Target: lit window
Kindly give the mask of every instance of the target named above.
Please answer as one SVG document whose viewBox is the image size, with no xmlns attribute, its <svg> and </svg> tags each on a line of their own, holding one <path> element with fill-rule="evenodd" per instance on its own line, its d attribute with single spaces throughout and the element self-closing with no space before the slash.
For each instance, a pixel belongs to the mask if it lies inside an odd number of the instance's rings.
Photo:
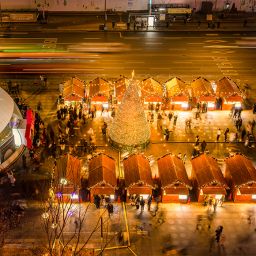
<svg viewBox="0 0 256 256">
<path fill-rule="evenodd" d="M 216 105 L 212 102 L 208 102 L 207 105 L 209 108 L 214 108 L 215 106 Z"/>
<path fill-rule="evenodd" d="M 73 193 L 71 195 L 71 199 L 78 199 L 79 198 L 77 194 Z"/>
<path fill-rule="evenodd" d="M 181 104 L 182 108 L 187 108 L 188 107 L 188 103 L 186 102 L 184 102 Z"/>
<path fill-rule="evenodd" d="M 256 199 L 256 194 L 253 194 L 252 197 L 252 199 Z"/>
<path fill-rule="evenodd" d="M 216 196 L 215 194 L 215 199 L 221 200 L 220 199 L 222 198 L 222 195 L 218 194 Z"/>
<path fill-rule="evenodd" d="M 187 195 L 179 195 L 179 199 L 182 200 L 187 200 Z"/>
</svg>

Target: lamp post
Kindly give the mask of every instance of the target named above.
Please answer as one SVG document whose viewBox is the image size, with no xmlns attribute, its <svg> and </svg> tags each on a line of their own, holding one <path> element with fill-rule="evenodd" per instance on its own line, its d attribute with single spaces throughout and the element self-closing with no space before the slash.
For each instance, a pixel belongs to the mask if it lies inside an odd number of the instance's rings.
<svg viewBox="0 0 256 256">
<path fill-rule="evenodd" d="M 149 15 L 153 14 L 152 13 L 152 0 L 149 0 Z"/>
<path fill-rule="evenodd" d="M 104 7 L 105 11 L 104 16 L 104 30 L 106 30 L 107 18 L 107 0 L 105 0 L 105 3 Z"/>
<path fill-rule="evenodd" d="M 1 2 L 0 3 L 0 26 L 2 26 L 2 15 Z"/>
</svg>

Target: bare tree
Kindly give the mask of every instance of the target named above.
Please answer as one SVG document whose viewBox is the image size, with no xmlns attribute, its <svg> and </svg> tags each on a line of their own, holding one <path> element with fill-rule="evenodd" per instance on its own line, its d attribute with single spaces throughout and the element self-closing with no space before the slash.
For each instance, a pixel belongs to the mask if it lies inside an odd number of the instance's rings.
<svg viewBox="0 0 256 256">
<path fill-rule="evenodd" d="M 89 236 L 85 238 L 81 236 L 84 229 L 89 230 L 86 226 L 85 219 L 88 218 L 88 211 L 91 204 L 83 204 L 79 201 L 72 199 L 72 196 L 68 199 L 60 192 L 55 196 L 52 190 L 49 200 L 45 204 L 43 214 L 42 212 L 43 228 L 47 238 L 47 251 L 50 256 L 59 256 L 70 255 L 79 256 L 91 249 L 88 249 L 88 245 L 93 235 L 100 233 L 100 238 L 102 243 L 99 255 L 101 255 L 104 250 L 114 237 L 108 237 L 108 222 L 109 218 L 105 208 L 102 210 L 93 227 L 89 232 Z M 73 227 L 73 224 L 70 227 L 70 223 L 76 224 Z"/>
</svg>

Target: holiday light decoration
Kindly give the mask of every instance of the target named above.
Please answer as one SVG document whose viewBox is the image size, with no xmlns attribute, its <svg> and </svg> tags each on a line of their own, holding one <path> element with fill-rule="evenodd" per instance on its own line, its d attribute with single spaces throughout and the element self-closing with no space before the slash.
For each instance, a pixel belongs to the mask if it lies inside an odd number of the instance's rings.
<svg viewBox="0 0 256 256">
<path fill-rule="evenodd" d="M 150 128 L 146 118 L 141 100 L 139 96 L 137 83 L 131 79 L 128 87 L 125 93 L 121 103 L 118 107 L 116 115 L 110 128 L 109 136 L 111 144 L 115 147 L 122 148 L 132 148 L 141 146 L 143 147 L 147 145 L 149 141 L 150 137 Z"/>
</svg>

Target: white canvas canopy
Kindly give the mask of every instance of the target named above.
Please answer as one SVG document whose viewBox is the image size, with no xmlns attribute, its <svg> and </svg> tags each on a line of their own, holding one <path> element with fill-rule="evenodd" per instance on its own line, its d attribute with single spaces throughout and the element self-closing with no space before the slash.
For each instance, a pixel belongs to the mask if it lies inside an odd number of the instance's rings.
<svg viewBox="0 0 256 256">
<path fill-rule="evenodd" d="M 0 88 L 0 125 L 0 133 L 1 133 L 11 120 L 14 110 L 14 101 L 4 89 Z"/>
</svg>

